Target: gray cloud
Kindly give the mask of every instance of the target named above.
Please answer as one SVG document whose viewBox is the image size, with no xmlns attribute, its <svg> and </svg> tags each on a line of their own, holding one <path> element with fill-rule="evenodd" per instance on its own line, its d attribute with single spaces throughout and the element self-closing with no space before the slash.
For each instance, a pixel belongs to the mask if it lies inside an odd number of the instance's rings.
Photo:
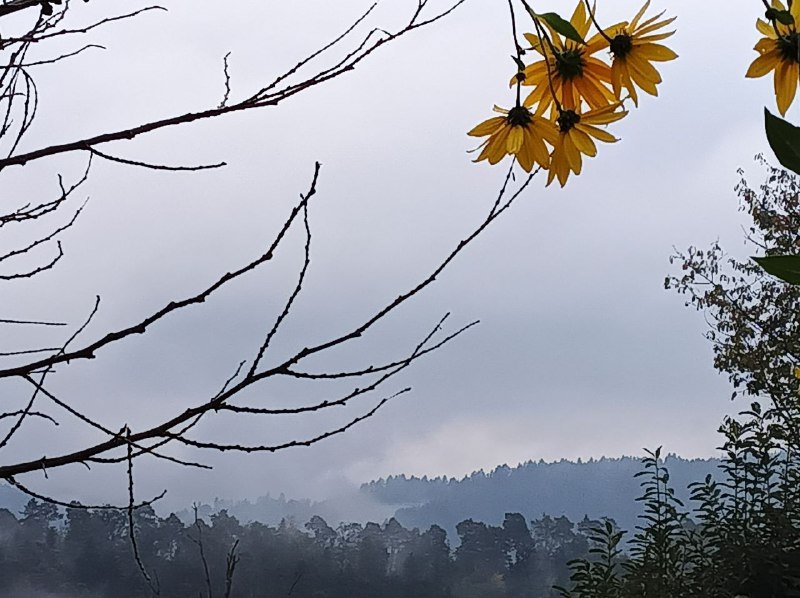
<svg viewBox="0 0 800 598">
<path fill-rule="evenodd" d="M 432 288 L 378 327 L 371 336 L 316 364 L 321 368 L 367 363 L 406 351 L 446 312 L 452 311 L 453 326 L 479 318 L 482 325 L 398 379 L 386 393 L 412 383 L 414 390 L 350 433 L 311 448 L 264 456 L 211 456 L 212 474 L 151 463 L 139 467 L 142 494 L 170 487 L 170 505 L 217 496 L 254 496 L 267 491 L 322 496 L 333 487 L 395 472 L 459 475 L 503 462 L 635 452 L 645 444 L 693 455 L 707 455 L 716 447 L 715 427 L 723 412 L 731 410 L 726 382 L 711 369 L 710 349 L 702 338 L 704 322 L 661 289 L 672 247 L 721 239 L 737 251 L 741 247 L 734 172 L 764 148 L 760 105 L 773 103 L 768 83 L 743 79 L 751 57 L 752 7 L 680 1 L 666 7 L 680 16 L 675 44 L 681 60 L 664 65 L 660 99 L 644 97 L 640 108 L 619 124 L 620 143 L 605 147 L 563 191 L 536 183 L 519 204 L 460 257 Z M 420 279 L 484 216 L 502 179 L 503 171 L 471 163 L 465 131 L 489 115 L 492 104 L 510 103 L 507 16 L 493 4 L 471 1 L 449 19 L 383 50 L 351 74 L 280 106 L 152 135 L 106 149 L 127 157 L 175 163 L 229 161 L 223 171 L 188 174 L 155 173 L 98 162 L 82 195 L 92 198 L 77 226 L 64 236 L 67 258 L 54 273 L 4 288 L 1 313 L 81 321 L 99 293 L 102 309 L 85 339 L 137 319 L 259 253 L 311 176 L 314 159 L 323 162 L 318 198 L 312 209 L 313 259 L 310 280 L 275 349 L 281 353 L 347 329 Z M 222 91 L 221 56 L 232 49 L 233 91 L 241 96 L 342 29 L 365 2 L 276 4 L 181 5 L 100 31 L 95 39 L 110 49 L 41 70 L 42 112 L 28 144 L 62 140 L 218 103 Z M 273 264 L 224 291 L 206 305 L 162 323 L 149 334 L 54 375 L 52 386 L 111 425 L 145 425 L 213 393 L 241 359 L 248 357 L 291 287 L 301 256 L 299 235 L 294 235 Z M 239 422 L 222 416 L 202 430 L 216 439 L 281 438 L 312 434 L 358 413 L 368 402 L 354 408 L 305 420 Z M 125 493 L 118 474 L 77 471 L 53 475 L 35 487 L 86 499 L 112 500 Z M 77 177 L 85 162 L 74 156 L 4 173 L 9 196 L 25 197 L 55 191 L 54 171 Z M 86 442 L 91 432 L 61 429 L 58 436 L 38 431 L 6 455 L 35 455 Z M 262 391 L 269 401 L 300 401 L 308 391 L 277 384 Z M 387 4 L 372 22 L 396 25 L 413 2 Z M 45 342 L 11 331 L 2 346 Z M 99 14 L 108 7 L 89 3 L 73 13 Z"/>
</svg>

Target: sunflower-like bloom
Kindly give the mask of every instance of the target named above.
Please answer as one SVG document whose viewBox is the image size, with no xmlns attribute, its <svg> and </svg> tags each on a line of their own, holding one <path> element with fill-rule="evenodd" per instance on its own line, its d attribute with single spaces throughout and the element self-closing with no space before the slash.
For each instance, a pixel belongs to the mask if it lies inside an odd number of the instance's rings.
<svg viewBox="0 0 800 598">
<path fill-rule="evenodd" d="M 759 19 L 756 25 L 759 32 L 765 36 L 758 41 L 754 48 L 760 54 L 750 66 L 745 77 L 755 78 L 761 77 L 774 70 L 774 87 L 777 100 L 777 105 L 781 115 L 785 114 L 795 97 L 800 76 L 800 43 L 798 39 L 798 29 L 800 29 L 800 2 L 796 1 L 791 4 L 790 12 L 794 22 L 788 26 L 776 21 L 774 25 L 763 20 Z M 780 12 L 786 9 L 780 1 L 774 0 L 771 5 Z"/>
<path fill-rule="evenodd" d="M 537 104 L 536 113 L 543 114 L 553 103 L 553 92 L 564 108 L 570 110 L 579 110 L 584 99 L 591 109 L 598 109 L 614 103 L 616 99 L 611 89 L 611 70 L 609 66 L 592 55 L 608 47 L 608 41 L 599 33 L 595 35 L 584 45 L 562 37 L 545 22 L 544 24 L 549 30 L 552 46 L 532 34 L 525 34 L 533 49 L 544 58 L 535 62 L 525 68 L 523 85 L 535 87 L 524 101 L 525 106 L 531 107 Z M 591 24 L 591 18 L 587 13 L 583 3 L 579 0 L 570 22 L 583 39 L 588 32 Z"/>
<path fill-rule="evenodd" d="M 467 135 L 479 137 L 490 136 L 482 145 L 483 149 L 475 162 L 486 159 L 492 164 L 496 164 L 506 155 L 514 155 L 525 172 L 530 172 L 535 162 L 545 169 L 549 166 L 549 153 L 544 141 L 553 144 L 558 136 L 558 132 L 554 124 L 546 118 L 533 115 L 525 106 L 517 106 L 508 110 L 495 106 L 494 110 L 504 115 L 490 118 L 473 128 Z"/>
<path fill-rule="evenodd" d="M 561 186 L 564 186 L 570 173 L 580 174 L 582 167 L 582 154 L 592 157 L 596 156 L 597 150 L 594 139 L 608 143 L 618 141 L 615 137 L 597 125 L 605 125 L 620 120 L 628 113 L 624 110 L 618 110 L 622 103 L 617 103 L 596 110 L 592 110 L 582 114 L 573 110 L 563 110 L 554 121 L 560 132 L 553 146 L 547 186 L 557 177 Z"/>
<path fill-rule="evenodd" d="M 626 89 L 632 100 L 638 106 L 637 86 L 650 95 L 657 96 L 657 84 L 662 82 L 660 74 L 651 63 L 667 61 L 677 58 L 677 54 L 665 46 L 654 42 L 662 40 L 674 34 L 674 31 L 654 33 L 675 21 L 675 17 L 661 20 L 663 12 L 642 22 L 641 20 L 651 1 L 647 0 L 630 23 L 623 23 L 606 31 L 611 40 L 609 46 L 613 57 L 611 69 L 611 81 L 615 96 L 621 100 L 622 88 Z"/>
</svg>

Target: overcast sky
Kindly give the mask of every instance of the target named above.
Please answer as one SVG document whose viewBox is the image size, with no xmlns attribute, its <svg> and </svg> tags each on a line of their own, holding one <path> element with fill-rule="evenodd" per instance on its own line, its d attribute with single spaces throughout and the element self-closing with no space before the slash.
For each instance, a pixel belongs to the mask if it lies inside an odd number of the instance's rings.
<svg viewBox="0 0 800 598">
<path fill-rule="evenodd" d="M 277 493 L 320 498 L 348 485 L 395 473 L 459 476 L 508 462 L 632 454 L 656 445 L 688 457 L 712 455 L 720 440 L 715 431 L 723 415 L 735 411 L 727 381 L 713 370 L 702 315 L 683 307 L 682 298 L 662 289 L 672 247 L 705 246 L 719 238 L 732 254 L 745 255 L 735 187 L 740 166 L 754 185 L 763 176 L 752 156 L 766 151 L 761 108 L 774 105 L 770 79 L 746 80 L 761 3 L 676 0 L 652 4 L 679 16 L 670 44 L 681 58 L 661 66 L 660 98 L 643 97 L 639 108 L 612 129 L 622 141 L 605 146 L 563 190 L 538 179 L 511 212 L 495 223 L 425 292 L 347 350 L 314 362 L 321 369 L 365 365 L 405 353 L 448 311 L 454 327 L 480 318 L 480 326 L 417 365 L 373 398 L 332 414 L 284 421 L 212 417 L 197 433 L 228 442 L 306 437 L 355 416 L 383 396 L 411 384 L 413 390 L 350 432 L 315 446 L 271 455 L 208 455 L 215 471 L 195 471 L 143 461 L 139 469 L 141 495 L 169 488 L 168 505 L 182 506 L 193 500 Z M 103 147 L 106 151 L 130 158 L 177 164 L 228 161 L 224 170 L 196 173 L 160 173 L 98 161 L 78 200 L 91 198 L 81 219 L 63 238 L 66 257 L 58 268 L 33 280 L 4 285 L 1 316 L 82 321 L 100 294 L 101 311 L 82 338 L 89 342 L 110 327 L 125 326 L 259 254 L 299 194 L 308 187 L 315 160 L 324 164 L 311 214 L 313 260 L 306 288 L 280 337 L 274 357 L 345 331 L 425 276 L 488 211 L 506 169 L 470 162 L 475 140 L 464 133 L 491 114 L 491 105 L 512 103 L 508 15 L 502 2 L 470 0 L 450 17 L 383 48 L 347 75 L 272 108 L 246 112 Z M 106 47 L 39 70 L 40 112 L 23 150 L 219 104 L 223 91 L 222 58 L 229 50 L 233 100 L 241 99 L 339 33 L 370 4 L 358 0 L 313 2 L 167 2 L 169 12 L 154 12 L 40 49 L 44 53 L 92 42 Z M 52 378 L 52 389 L 115 429 L 127 422 L 136 430 L 212 394 L 254 348 L 288 293 L 302 259 L 301 236 L 295 231 L 271 267 L 237 282 L 204 305 L 162 322 L 146 335 L 103 351 L 97 359 L 64 368 Z M 42 492 L 88 500 L 120 500 L 125 491 L 120 473 L 74 469 L 26 478 Z M 78 177 L 86 157 L 66 156 L 3 172 L 3 197 L 37 198 L 56 190 L 56 173 Z M 49 455 L 94 438 L 85 429 L 67 426 L 54 430 L 36 421 L 3 460 Z M 413 0 L 392 0 L 379 7 L 367 25 L 396 30 L 416 4 Z M 257 395 L 268 405 L 294 405 L 313 391 L 274 383 Z M 130 2 L 75 3 L 74 25 L 131 8 Z M 639 3 L 599 2 L 599 17 L 609 24 L 632 16 Z M 0 337 L 0 352 L 40 341 L 17 329 Z M 570 14 L 573 3 L 541 2 L 541 8 Z M 19 387 L 6 385 L 0 393 L 19 398 Z"/>
</svg>

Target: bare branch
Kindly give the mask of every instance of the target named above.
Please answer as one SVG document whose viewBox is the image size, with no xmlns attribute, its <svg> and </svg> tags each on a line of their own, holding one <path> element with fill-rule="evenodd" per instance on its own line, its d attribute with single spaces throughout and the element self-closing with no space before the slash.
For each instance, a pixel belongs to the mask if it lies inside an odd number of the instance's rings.
<svg viewBox="0 0 800 598">
<path fill-rule="evenodd" d="M 232 586 L 236 567 L 240 559 L 236 552 L 239 543 L 239 539 L 236 539 L 233 544 L 226 557 L 226 581 L 224 598 L 230 598 L 232 590 Z"/>
<path fill-rule="evenodd" d="M 125 429 L 115 432 L 95 421 L 71 406 L 66 402 L 59 399 L 52 393 L 45 388 L 42 384 L 37 382 L 30 376 L 27 375 L 22 377 L 36 388 L 36 390 L 45 396 L 58 406 L 65 410 L 79 420 L 100 431 L 112 438 L 122 438 L 122 434 Z M 157 458 L 172 462 L 179 465 L 207 469 L 211 469 L 211 467 L 199 463 L 191 462 L 155 452 L 154 447 L 146 447 L 134 442 L 132 444 L 137 450 L 136 457 L 146 453 Z M 125 458 L 120 458 L 116 460 L 103 460 L 95 458 L 86 461 L 101 462 L 121 462 Z"/>
<path fill-rule="evenodd" d="M 25 63 L 21 63 L 17 66 L 20 68 L 24 68 L 49 64 L 53 64 L 67 58 L 73 57 L 80 54 L 89 49 L 97 49 L 106 50 L 104 46 L 96 44 L 88 44 L 72 52 L 59 55 L 53 58 L 37 61 Z"/>
<path fill-rule="evenodd" d="M 155 10 L 168 11 L 164 6 L 152 5 L 132 12 L 103 19 L 83 28 L 65 29 L 42 35 L 32 35 L 15 38 L 8 38 L 3 41 L 10 42 L 38 42 L 50 38 L 65 35 L 85 33 L 109 23 L 129 19 L 137 16 L 143 13 Z M 40 4 L 42 0 L 30 1 L 34 4 Z M 1 10 L 0 16 L 3 16 Z"/>
<path fill-rule="evenodd" d="M 134 518 L 135 507 L 134 488 L 133 465 L 133 445 L 129 442 L 130 432 L 126 425 L 125 433 L 128 441 L 127 446 L 127 460 L 128 496 L 129 500 L 127 510 L 126 508 L 129 531 L 129 537 L 134 557 L 139 570 L 154 595 L 159 597 L 160 593 L 157 580 L 150 576 L 141 559 L 136 538 L 136 528 Z"/>
<path fill-rule="evenodd" d="M 346 426 L 329 431 L 310 439 L 274 445 L 250 446 L 207 443 L 187 439 L 183 433 L 176 433 L 174 429 L 189 422 L 196 423 L 203 415 L 225 404 L 228 399 L 261 380 L 277 375 L 290 375 L 291 367 L 307 357 L 359 337 L 378 321 L 433 282 L 449 263 L 484 230 L 507 210 L 527 187 L 538 169 L 523 181 L 516 191 L 505 199 L 506 190 L 505 184 L 500 192 L 501 201 L 492 207 L 485 220 L 460 242 L 456 247 L 433 271 L 427 278 L 380 310 L 375 315 L 353 330 L 334 339 L 300 351 L 280 365 L 244 378 L 211 400 L 186 410 L 172 418 L 146 430 L 131 434 L 129 442 L 139 443 L 146 440 L 159 438 L 173 440 L 190 446 L 220 450 L 275 451 L 295 446 L 306 446 L 343 432 L 370 416 L 389 399 L 384 399 L 370 412 L 349 422 Z M 118 437 L 68 454 L 35 461 L 4 466 L 0 466 L 0 478 L 36 470 L 45 467 L 58 467 L 93 459 L 121 446 L 125 443 Z M 306 204 L 311 195 L 310 190 L 294 210 L 282 232 Z M 0 376 L 9 376 L 12 369 L 0 370 Z M 70 359 L 82 356 L 82 351 L 70 353 Z M 315 189 L 317 168 L 311 190 Z M 25 374 L 18 371 L 12 375 Z M 35 367 L 45 367 L 40 363 Z"/>
<path fill-rule="evenodd" d="M 277 235 L 266 252 L 248 264 L 232 272 L 227 273 L 198 294 L 179 301 L 174 301 L 138 323 L 121 330 L 107 334 L 99 340 L 81 349 L 22 366 L 0 370 L 0 378 L 23 375 L 44 367 L 78 359 L 90 359 L 94 357 L 96 351 L 109 344 L 118 341 L 134 334 L 143 334 L 149 326 L 175 311 L 191 305 L 203 303 L 210 295 L 229 282 L 238 278 L 266 262 L 271 260 L 275 251 L 282 241 L 297 216 L 308 202 L 316 194 L 316 186 L 321 165 L 316 162 L 311 184 L 307 192 L 291 211 Z"/>
<path fill-rule="evenodd" d="M 228 52 L 223 58 L 224 91 L 223 98 L 217 108 L 223 108 L 228 105 L 228 103 L 231 91 L 231 83 L 229 71 L 229 64 L 228 60 L 230 56 L 231 52 Z"/>
<path fill-rule="evenodd" d="M 61 195 L 55 199 L 33 206 L 27 204 L 8 214 L 0 214 L 0 227 L 13 222 L 21 222 L 31 220 L 35 220 L 58 209 L 71 195 L 74 191 L 87 181 L 92 161 L 91 154 L 86 167 L 82 176 L 70 188 L 65 188 L 62 175 L 58 175 L 58 183 L 61 191 Z"/>
<path fill-rule="evenodd" d="M 34 349 L 22 350 L 6 352 L 0 352 L 0 357 L 6 357 L 24 355 L 39 353 L 50 353 L 59 351 L 59 348 L 46 348 Z"/>
<path fill-rule="evenodd" d="M 207 598 L 213 598 L 213 593 L 209 569 L 207 559 L 205 555 L 204 545 L 202 535 L 202 528 L 198 514 L 198 508 L 197 504 L 193 504 L 194 522 L 194 526 L 197 531 L 197 538 L 193 538 L 191 535 L 187 534 L 187 536 L 194 544 L 198 546 L 201 563 L 203 567 L 207 592 Z"/>
<path fill-rule="evenodd" d="M 54 322 L 40 321 L 24 320 L 4 319 L 0 319 L 0 324 L 28 325 L 47 326 L 67 326 L 68 324 L 64 322 Z"/>
<path fill-rule="evenodd" d="M 106 510 L 123 511 L 128 509 L 129 505 L 122 506 L 106 505 L 89 505 L 77 501 L 65 502 L 33 491 L 12 477 L 4 479 L 10 484 L 29 496 L 38 500 L 67 508 L 76 508 L 90 510 Z M 165 496 L 167 491 L 163 490 L 160 494 L 149 500 L 135 504 L 133 508 L 136 510 L 150 506 Z"/>
<path fill-rule="evenodd" d="M 288 368 L 278 373 L 288 376 L 304 379 L 337 379 L 355 377 L 360 377 L 385 371 L 394 368 L 407 365 L 418 358 L 436 350 L 440 348 L 479 323 L 479 321 L 473 321 L 454 332 L 432 346 L 423 349 L 421 348 L 411 356 L 405 359 L 384 364 L 377 366 L 371 366 L 359 370 L 335 372 L 324 372 L 312 373 L 299 371 Z"/>
<path fill-rule="evenodd" d="M 50 421 L 54 426 L 59 426 L 59 423 L 52 417 L 44 413 L 33 411 L 29 411 L 26 413 L 22 411 L 17 411 L 13 412 L 0 413 L 0 420 L 16 416 L 24 415 L 27 417 L 37 417 L 45 419 Z"/>
<path fill-rule="evenodd" d="M 197 448 L 210 449 L 221 451 L 233 451 L 249 453 L 254 452 L 274 452 L 300 446 L 310 446 L 331 437 L 342 434 L 359 423 L 371 417 L 390 400 L 411 391 L 411 388 L 404 388 L 393 395 L 383 399 L 372 409 L 362 415 L 355 418 L 339 428 L 327 431 L 317 436 L 304 440 L 294 440 L 274 445 L 258 445 L 226 444 L 198 441 L 189 439 L 183 436 L 174 435 L 167 433 L 166 435 L 180 443 Z"/>
<path fill-rule="evenodd" d="M 0 280 L 13 280 L 26 278 L 30 278 L 42 272 L 52 269 L 60 260 L 64 254 L 60 241 L 57 241 L 58 254 L 45 264 L 28 271 L 20 272 L 4 275 L 0 274 Z"/>
<path fill-rule="evenodd" d="M 87 150 L 91 153 L 107 160 L 133 166 L 143 167 L 148 169 L 172 171 L 196 171 L 220 168 L 227 165 L 225 161 L 212 164 L 188 166 L 170 166 L 166 165 L 149 163 L 122 158 L 110 155 L 91 147 Z"/>
<path fill-rule="evenodd" d="M 83 210 L 87 202 L 84 202 L 76 211 L 71 219 L 65 224 L 51 232 L 50 234 L 39 238 L 23 248 L 11 251 L 3 255 L 0 255 L 0 262 L 13 257 L 27 253 L 36 247 L 51 240 L 59 234 L 72 226 L 75 222 Z"/>
<path fill-rule="evenodd" d="M 31 161 L 58 154 L 75 151 L 87 151 L 97 145 L 114 141 L 133 138 L 162 128 L 185 124 L 234 112 L 276 105 L 302 91 L 309 89 L 354 69 L 356 65 L 386 43 L 393 41 L 414 30 L 436 21 L 454 10 L 466 0 L 459 0 L 447 11 L 425 21 L 419 21 L 419 8 L 407 25 L 399 31 L 366 46 L 366 39 L 355 53 L 351 52 L 333 68 L 321 71 L 299 83 L 287 86 L 271 93 L 266 93 L 321 53 L 332 46 L 353 31 L 353 26 L 322 50 L 312 54 L 245 101 L 198 112 L 192 112 L 174 116 L 132 127 L 81 139 L 76 141 L 49 146 L 0 160 L 0 169 L 13 165 L 23 165 Z M 372 9 L 371 9 L 355 23 L 360 23 Z M 52 34 L 53 35 L 67 33 L 65 31 Z"/>
<path fill-rule="evenodd" d="M 310 262 L 310 255 L 311 233 L 308 221 L 308 210 L 306 205 L 303 210 L 303 222 L 306 235 L 306 240 L 304 248 L 304 261 L 299 276 L 297 284 L 288 299 L 281 314 L 276 318 L 272 327 L 266 336 L 264 341 L 259 349 L 250 369 L 247 374 L 247 377 L 252 377 L 255 373 L 261 360 L 282 323 L 287 317 L 296 298 L 300 293 Z"/>
<path fill-rule="evenodd" d="M 20 413 L 17 420 L 0 443 L 0 449 L 6 446 L 11 439 L 20 429 L 24 421 L 31 411 L 35 401 L 40 392 L 43 388 L 44 381 L 52 369 L 52 366 L 47 366 L 42 372 L 38 383 L 29 378 L 34 384 L 35 388 L 29 401 L 25 408 Z M 97 311 L 99 304 L 99 297 L 97 297 L 94 307 L 83 325 L 81 326 L 67 339 L 59 350 L 58 354 L 62 354 L 68 345 L 87 327 L 94 317 Z M 46 476 L 46 465 L 42 464 L 41 466 L 44 470 Z"/>
</svg>

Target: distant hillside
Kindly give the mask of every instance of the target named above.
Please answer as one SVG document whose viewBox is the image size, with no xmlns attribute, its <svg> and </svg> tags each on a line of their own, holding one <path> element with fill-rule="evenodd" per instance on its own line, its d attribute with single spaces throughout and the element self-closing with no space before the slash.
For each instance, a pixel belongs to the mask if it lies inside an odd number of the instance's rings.
<svg viewBox="0 0 800 598">
<path fill-rule="evenodd" d="M 633 475 L 642 469 L 639 458 L 623 457 L 573 462 L 565 460 L 551 463 L 530 461 L 513 468 L 503 465 L 488 473 L 478 471 L 460 480 L 456 479 L 394 476 L 362 485 L 361 491 L 379 503 L 393 506 L 396 510 L 395 516 L 403 526 L 424 529 L 435 523 L 452 533 L 457 523 L 468 518 L 496 525 L 503 521 L 505 513 L 517 512 L 532 520 L 546 514 L 553 516 L 566 515 L 571 521 L 580 521 L 587 514 L 589 518 L 612 517 L 623 529 L 634 530 L 641 505 L 635 500 L 641 493 L 640 480 Z M 717 473 L 718 460 L 688 460 L 669 454 L 664 461 L 670 472 L 670 480 L 679 498 L 690 506 L 688 484 Z"/>
<path fill-rule="evenodd" d="M 488 473 L 478 471 L 462 479 L 395 476 L 366 483 L 351 493 L 319 502 L 287 499 L 281 494 L 277 499 L 267 494 L 253 501 L 215 500 L 212 505 L 199 505 L 198 512 L 203 519 L 224 509 L 243 523 L 256 521 L 275 526 L 283 519 L 293 520 L 300 526 L 318 514 L 334 527 L 341 522 L 385 521 L 394 515 L 404 527 L 425 530 L 435 524 L 446 530 L 454 546 L 457 542 L 455 524 L 467 519 L 500 526 L 506 513 L 521 513 L 528 520 L 537 519 L 546 514 L 554 517 L 564 515 L 574 522 L 589 518 L 612 517 L 623 529 L 634 530 L 641 505 L 635 500 L 641 493 L 638 479 L 633 476 L 642 469 L 639 458 L 623 457 L 573 462 L 565 460 L 551 463 L 530 461 L 512 468 L 504 464 Z M 688 460 L 669 454 L 665 460 L 676 495 L 690 507 L 687 485 L 717 471 L 718 460 Z M 0 506 L 17 514 L 27 501 L 27 496 L 8 486 L 0 484 Z M 188 507 L 177 514 L 187 524 L 194 516 Z"/>
</svg>

